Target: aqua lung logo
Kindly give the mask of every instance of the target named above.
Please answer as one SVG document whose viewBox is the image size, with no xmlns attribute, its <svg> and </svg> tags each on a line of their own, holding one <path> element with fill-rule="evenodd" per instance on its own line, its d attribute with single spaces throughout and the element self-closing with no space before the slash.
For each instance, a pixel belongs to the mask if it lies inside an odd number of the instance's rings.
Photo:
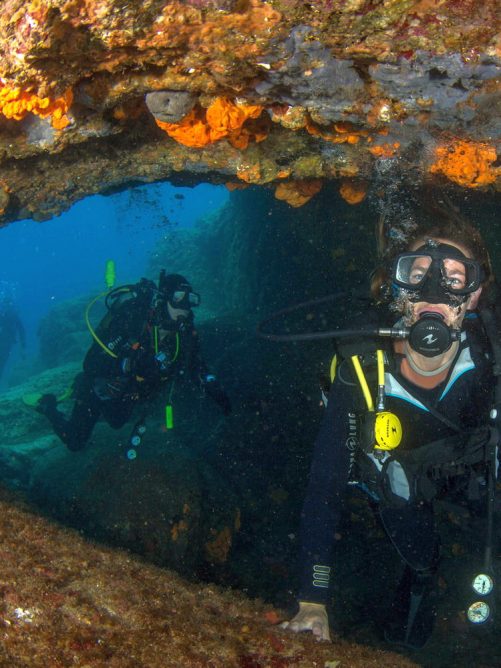
<svg viewBox="0 0 501 668">
<path fill-rule="evenodd" d="M 358 428 L 358 421 L 356 416 L 353 412 L 348 414 L 348 419 L 349 435 L 346 441 L 345 445 L 349 451 L 354 451 L 358 445 L 358 440 L 357 436 Z"/>
<path fill-rule="evenodd" d="M 122 340 L 122 336 L 118 336 L 117 338 L 107 344 L 108 349 L 112 350 L 112 351 L 119 345 Z"/>
<path fill-rule="evenodd" d="M 437 341 L 437 339 L 433 334 L 429 334 L 425 336 L 424 336 L 422 340 L 428 345 L 431 345 Z"/>
<path fill-rule="evenodd" d="M 358 433 L 358 420 L 356 414 L 352 413 L 348 413 L 348 430 L 349 434 L 347 439 L 345 443 L 345 447 L 349 450 L 350 454 L 349 473 L 349 478 L 351 478 L 352 470 L 355 464 L 356 452 L 359 446 Z"/>
</svg>

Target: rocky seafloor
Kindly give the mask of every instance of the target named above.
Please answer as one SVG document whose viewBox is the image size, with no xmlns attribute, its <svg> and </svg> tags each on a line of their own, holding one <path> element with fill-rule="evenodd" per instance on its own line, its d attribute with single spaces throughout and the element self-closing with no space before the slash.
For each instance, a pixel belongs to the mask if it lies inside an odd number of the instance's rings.
<svg viewBox="0 0 501 668">
<path fill-rule="evenodd" d="M 237 591 L 225 590 L 213 585 L 187 582 L 171 571 L 154 566 L 129 553 L 90 542 L 74 531 L 49 521 L 12 494 L 0 490 L 0 552 L 2 564 L 0 579 L 0 665 L 6 668 L 67 668 L 74 665 L 83 668 L 217 668 L 358 667 L 381 666 L 403 668 L 420 665 L 393 653 L 339 640 L 331 644 L 317 642 L 307 635 L 291 635 L 277 627 L 284 613 L 256 600 L 250 600 Z"/>
</svg>

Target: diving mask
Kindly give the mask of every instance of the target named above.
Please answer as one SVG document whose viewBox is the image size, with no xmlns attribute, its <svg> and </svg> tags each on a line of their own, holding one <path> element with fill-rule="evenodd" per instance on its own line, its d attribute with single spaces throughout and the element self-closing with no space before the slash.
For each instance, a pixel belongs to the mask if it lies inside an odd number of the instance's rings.
<svg viewBox="0 0 501 668">
<path fill-rule="evenodd" d="M 443 303 L 453 305 L 458 305 L 464 303 L 469 295 L 474 292 L 480 287 L 482 279 L 482 272 L 480 264 L 476 261 L 466 257 L 459 249 L 451 245 L 429 240 L 415 251 L 403 253 L 397 256 L 393 268 L 393 284 L 407 291 L 409 300 L 413 302 L 423 301 L 433 304 Z"/>
<path fill-rule="evenodd" d="M 181 285 L 178 289 L 173 292 L 170 300 L 169 300 L 172 306 L 177 309 L 188 309 L 199 306 L 201 300 L 199 294 L 193 291 L 189 285 Z"/>
</svg>

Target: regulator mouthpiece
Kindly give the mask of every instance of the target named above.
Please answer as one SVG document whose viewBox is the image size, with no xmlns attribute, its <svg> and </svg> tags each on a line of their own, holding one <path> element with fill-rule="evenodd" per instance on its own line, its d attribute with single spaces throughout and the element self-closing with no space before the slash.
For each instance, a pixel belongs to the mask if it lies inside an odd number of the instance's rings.
<svg viewBox="0 0 501 668">
<path fill-rule="evenodd" d="M 415 323 L 409 329 L 408 341 L 412 349 L 426 357 L 434 357 L 445 353 L 451 346 L 453 341 L 459 340 L 460 331 L 449 328 L 440 314 L 436 313 L 426 313 Z"/>
</svg>

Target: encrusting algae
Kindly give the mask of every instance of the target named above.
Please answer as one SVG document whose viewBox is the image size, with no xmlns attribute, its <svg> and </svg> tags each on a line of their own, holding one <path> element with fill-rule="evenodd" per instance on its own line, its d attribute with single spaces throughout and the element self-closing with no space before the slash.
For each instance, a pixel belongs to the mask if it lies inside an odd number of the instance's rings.
<svg viewBox="0 0 501 668">
<path fill-rule="evenodd" d="M 67 113 L 73 101 L 73 94 L 70 88 L 61 96 L 56 98 L 44 97 L 40 97 L 33 93 L 28 91 L 23 91 L 22 88 L 3 83 L 0 87 L 0 111 L 6 118 L 13 119 L 18 121 L 24 119 L 28 113 L 32 113 L 44 119 L 50 117 L 52 125 L 56 130 L 61 130 L 68 126 L 70 122 Z"/>
</svg>

